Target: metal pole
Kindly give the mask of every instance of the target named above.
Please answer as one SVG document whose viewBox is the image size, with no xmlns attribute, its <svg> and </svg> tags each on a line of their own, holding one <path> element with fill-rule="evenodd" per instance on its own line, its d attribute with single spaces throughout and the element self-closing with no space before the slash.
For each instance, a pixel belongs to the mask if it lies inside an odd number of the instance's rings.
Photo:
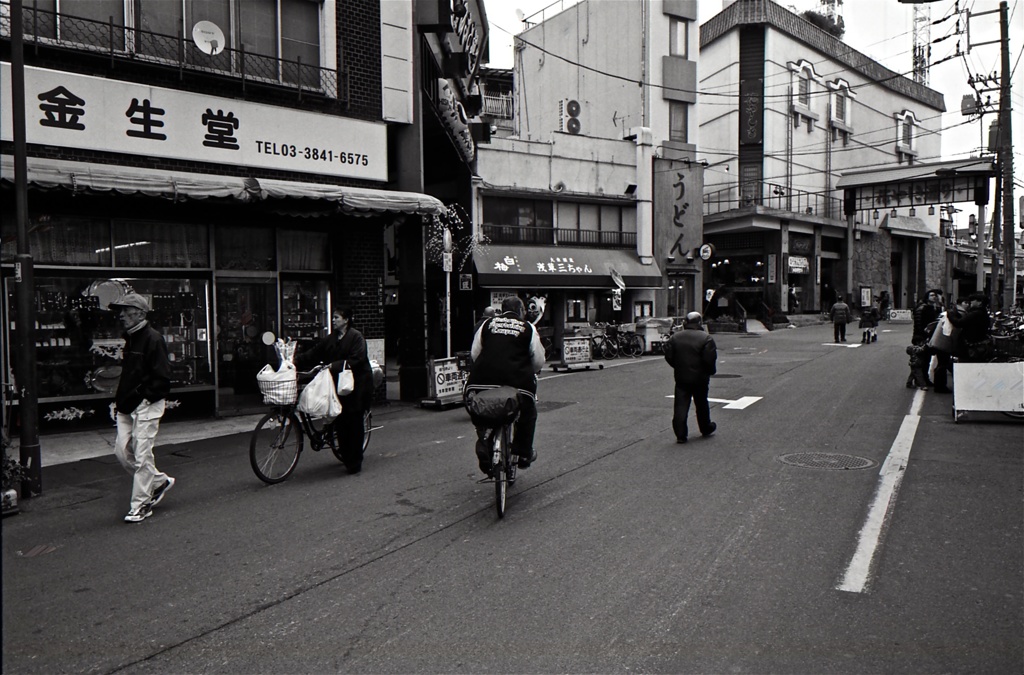
<svg viewBox="0 0 1024 675">
<path fill-rule="evenodd" d="M 976 287 L 975 292 L 984 293 L 985 277 L 985 226 L 984 222 L 985 214 L 985 205 L 981 204 L 978 207 L 976 236 L 977 250 L 976 281 Z"/>
<path fill-rule="evenodd" d="M 35 336 L 35 322 L 33 261 L 30 252 L 27 223 L 27 163 L 26 116 L 23 41 L 23 0 L 11 0 L 11 89 L 16 209 L 17 252 L 15 257 L 17 360 L 15 365 L 16 377 L 19 388 L 20 445 L 20 462 L 26 468 L 27 478 L 21 485 L 22 498 L 41 493 L 41 457 L 38 439 L 38 411 Z"/>
<path fill-rule="evenodd" d="M 1010 63 L 1008 28 L 1008 3 L 1004 0 L 1000 4 L 1001 57 L 1000 110 L 1000 143 L 999 152 L 1002 171 L 1003 263 L 1003 306 L 1006 310 L 1014 305 L 1016 290 L 1013 186 L 1014 188 L 1012 133 Z"/>
</svg>

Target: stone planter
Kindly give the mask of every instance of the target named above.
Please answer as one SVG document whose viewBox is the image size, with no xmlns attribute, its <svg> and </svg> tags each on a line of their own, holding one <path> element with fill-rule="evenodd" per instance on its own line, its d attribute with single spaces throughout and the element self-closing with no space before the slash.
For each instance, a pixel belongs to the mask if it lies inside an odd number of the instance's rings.
<svg viewBox="0 0 1024 675">
<path fill-rule="evenodd" d="M 8 489 L 3 491 L 2 496 L 2 516 L 5 517 L 9 515 L 13 515 L 19 513 L 20 509 L 18 505 L 18 492 L 14 489 Z"/>
</svg>

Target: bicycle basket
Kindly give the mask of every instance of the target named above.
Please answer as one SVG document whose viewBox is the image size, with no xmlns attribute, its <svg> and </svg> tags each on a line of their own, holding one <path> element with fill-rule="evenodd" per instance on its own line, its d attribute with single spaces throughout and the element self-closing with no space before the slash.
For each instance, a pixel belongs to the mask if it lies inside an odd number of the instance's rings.
<svg viewBox="0 0 1024 675">
<path fill-rule="evenodd" d="M 518 390 L 512 387 L 503 386 L 487 389 L 468 389 L 464 398 L 465 406 L 475 426 L 494 427 L 499 427 L 514 421 L 519 411 Z"/>
<path fill-rule="evenodd" d="M 294 368 L 285 369 L 281 371 L 275 371 L 268 365 L 257 374 L 257 381 L 260 391 L 263 395 L 265 405 L 290 405 L 295 403 L 297 399 L 297 380 Z"/>
</svg>

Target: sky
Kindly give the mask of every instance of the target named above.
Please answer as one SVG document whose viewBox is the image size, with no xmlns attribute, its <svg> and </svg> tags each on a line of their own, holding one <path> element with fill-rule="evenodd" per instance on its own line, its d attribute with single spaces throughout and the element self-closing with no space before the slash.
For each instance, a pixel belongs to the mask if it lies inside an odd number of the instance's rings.
<svg viewBox="0 0 1024 675">
<path fill-rule="evenodd" d="M 1000 49 L 998 44 L 973 47 L 968 55 L 955 57 L 930 69 L 929 86 L 943 94 L 947 111 L 942 118 L 943 137 L 942 142 L 943 159 L 969 158 L 983 142 L 987 145 L 987 129 L 995 114 L 986 114 L 981 121 L 970 121 L 959 112 L 963 95 L 973 93 L 966 80 L 972 75 L 1000 72 Z M 913 6 L 893 0 L 845 0 L 842 10 L 846 27 L 844 42 L 896 72 L 906 73 L 912 70 L 913 24 Z M 539 21 L 538 13 L 544 11 L 548 16 L 574 4 L 572 0 L 484 0 L 489 25 L 490 57 L 489 68 L 511 68 L 513 34 L 520 32 L 525 24 L 517 18 L 516 10 L 520 9 L 528 20 Z M 920 7 L 929 8 L 931 15 L 932 64 L 955 53 L 959 39 L 961 52 L 967 50 L 966 36 L 952 36 L 935 44 L 935 40 L 956 32 L 956 17 L 939 24 L 933 23 L 953 13 L 954 5 L 970 9 L 973 15 L 999 8 L 999 0 L 941 0 Z M 1010 67 L 1019 62 L 1024 39 L 1024 0 L 1009 0 L 1010 17 Z M 1019 65 L 1011 81 L 1015 85 L 1012 92 L 1014 139 L 1024 138 L 1024 65 Z M 999 39 L 999 13 L 970 18 L 971 44 Z M 698 0 L 699 22 L 703 23 L 722 10 L 722 0 Z M 818 0 L 776 0 L 784 6 L 799 11 L 821 8 Z M 1014 149 L 1015 182 L 1024 185 L 1024 152 Z M 596 2 L 633 2 L 637 0 L 592 0 Z M 992 101 L 998 101 L 998 92 L 992 92 Z M 961 28 L 967 23 L 961 14 Z M 1018 195 L 1024 191 L 1018 186 Z"/>
</svg>

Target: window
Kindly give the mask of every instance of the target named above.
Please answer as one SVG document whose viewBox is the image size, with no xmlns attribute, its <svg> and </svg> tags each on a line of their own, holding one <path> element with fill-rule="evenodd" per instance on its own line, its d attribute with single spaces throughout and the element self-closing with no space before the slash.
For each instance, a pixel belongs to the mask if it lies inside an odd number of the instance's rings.
<svg viewBox="0 0 1024 675">
<path fill-rule="evenodd" d="M 26 39 L 34 35 L 56 41 L 111 50 L 121 56 L 136 55 L 187 64 L 207 70 L 242 73 L 247 77 L 317 89 L 327 86 L 321 79 L 320 69 L 335 39 L 335 23 L 324 3 L 313 0 L 73 0 L 37 0 L 25 3 Z M 201 20 L 215 24 L 224 34 L 223 51 L 216 55 L 204 53 L 191 39 L 193 29 Z"/>
<path fill-rule="evenodd" d="M 905 110 L 895 115 L 897 136 L 896 141 L 896 151 L 898 162 L 902 164 L 905 160 L 909 164 L 913 164 L 918 154 L 916 146 L 916 132 L 915 128 L 919 123 L 915 115 L 912 111 Z"/>
<path fill-rule="evenodd" d="M 688 58 L 688 38 L 687 34 L 689 22 L 683 19 L 670 18 L 670 36 L 669 55 Z"/>
<path fill-rule="evenodd" d="M 850 90 L 849 83 L 841 78 L 828 83 L 828 87 L 830 91 L 830 116 L 829 123 L 833 141 L 841 141 L 844 146 L 848 144 L 853 131 L 851 116 L 851 108 L 856 94 Z"/>
<path fill-rule="evenodd" d="M 539 200 L 497 197 L 484 197 L 484 215 L 483 234 L 492 241 L 502 243 L 525 243 L 548 244 L 553 243 L 553 203 L 549 200 Z"/>
<path fill-rule="evenodd" d="M 669 140 L 677 142 L 688 143 L 688 104 L 680 101 L 669 101 Z"/>
<path fill-rule="evenodd" d="M 802 123 L 806 124 L 808 133 L 813 132 L 814 124 L 819 120 L 819 115 L 812 111 L 812 80 L 824 85 L 822 78 L 815 73 L 813 64 L 805 60 L 794 63 L 788 63 L 791 74 L 791 106 L 794 127 L 799 127 Z"/>
</svg>

